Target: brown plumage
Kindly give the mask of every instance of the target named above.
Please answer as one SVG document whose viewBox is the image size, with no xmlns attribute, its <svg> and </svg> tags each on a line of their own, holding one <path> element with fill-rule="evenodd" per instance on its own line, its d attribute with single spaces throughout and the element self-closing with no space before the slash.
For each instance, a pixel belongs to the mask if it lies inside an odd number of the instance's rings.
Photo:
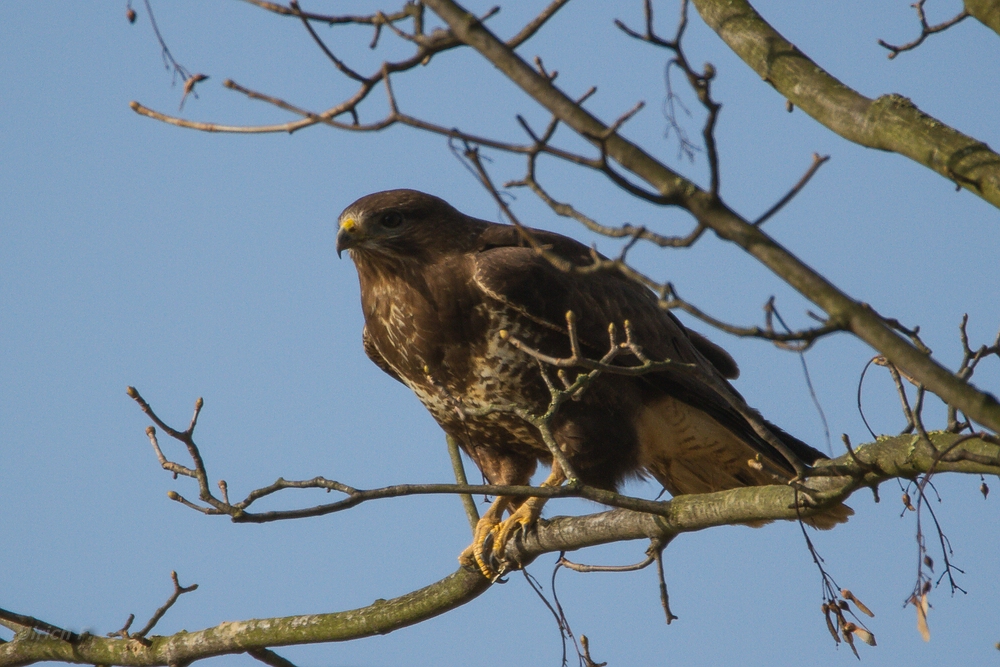
<svg viewBox="0 0 1000 667">
<path fill-rule="evenodd" d="M 684 362 L 695 367 L 629 377 L 605 372 L 578 400 L 564 403 L 552 424 L 553 436 L 582 482 L 612 490 L 630 476 L 651 475 L 673 495 L 786 482 L 795 475 L 791 464 L 750 426 L 733 405 L 738 395 L 726 381 L 739 375 L 736 364 L 724 350 L 686 328 L 670 313 L 660 309 L 652 292 L 614 272 L 562 272 L 528 245 L 516 228 L 466 217 L 441 199 L 411 190 L 394 190 L 367 195 L 351 205 L 340 215 L 337 251 L 348 249 L 358 271 L 365 322 L 364 351 L 383 370 L 412 389 L 446 432 L 457 440 L 492 484 L 527 484 L 539 461 L 551 465 L 553 459 L 536 429 L 510 413 L 483 411 L 490 406 L 518 405 L 537 415 L 545 411 L 551 398 L 535 360 L 500 337 L 501 329 L 539 351 L 558 357 L 570 357 L 566 311 L 575 313 L 580 344 L 587 357 L 597 359 L 609 350 L 608 325 L 613 322 L 621 332 L 627 319 L 647 358 Z M 531 229 L 531 235 L 552 252 L 580 267 L 593 263 L 589 248 L 559 234 Z M 471 551 L 484 571 L 483 544 L 513 500 L 501 498 L 484 517 Z M 821 453 L 768 423 L 771 432 L 807 465 L 823 457 Z M 537 519 L 540 501 L 507 522 L 496 542 L 505 542 L 512 529 Z M 850 510 L 842 506 L 815 522 L 823 528 L 845 519 Z M 557 465 L 547 483 L 558 484 L 564 480 Z M 638 360 L 622 355 L 615 363 L 636 364 Z"/>
</svg>

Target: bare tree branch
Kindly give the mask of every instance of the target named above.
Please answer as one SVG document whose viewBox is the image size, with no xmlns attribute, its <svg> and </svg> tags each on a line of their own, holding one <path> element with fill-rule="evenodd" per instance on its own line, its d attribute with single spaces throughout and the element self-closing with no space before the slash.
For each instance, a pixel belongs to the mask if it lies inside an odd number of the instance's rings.
<svg viewBox="0 0 1000 667">
<path fill-rule="evenodd" d="M 446 436 L 447 445 L 455 476 L 457 485 L 468 485 L 468 483 L 462 459 L 458 441 L 454 438 L 450 436 Z M 480 515 L 471 494 L 462 494 L 460 497 L 472 530 L 475 531 Z"/>
<path fill-rule="evenodd" d="M 899 153 L 929 168 L 994 205 L 1000 208 L 1000 157 L 986 145 L 921 112 L 909 99 L 896 95 L 884 95 L 875 100 L 864 97 L 829 74 L 771 27 L 746 0 L 692 0 L 702 17 L 743 60 L 781 94 L 816 120 L 842 137 L 864 146 Z M 434 8 L 437 2 L 428 2 Z"/>
<path fill-rule="evenodd" d="M 253 95 L 306 117 L 283 125 L 249 128 L 196 123 L 159 114 L 134 103 L 136 111 L 170 123 L 210 131 L 248 132 L 293 131 L 312 124 L 325 123 L 343 129 L 368 131 L 399 123 L 481 145 L 530 155 L 542 152 L 603 172 L 615 183 L 635 195 L 661 205 L 679 204 L 692 213 L 698 224 L 689 241 L 696 240 L 703 227 L 739 245 L 827 312 L 826 325 L 833 329 L 846 329 L 863 339 L 947 403 L 983 425 L 1000 431 L 1000 405 L 993 396 L 979 391 L 961 378 L 957 378 L 917 347 L 905 344 L 868 305 L 853 301 L 765 235 L 723 205 L 714 191 L 704 191 L 658 162 L 599 121 L 555 88 L 549 75 L 537 72 L 482 26 L 482 20 L 470 15 L 449 0 L 430 0 L 426 4 L 447 20 L 451 31 L 435 31 L 434 36 L 423 39 L 417 53 L 408 60 L 383 64 L 381 74 L 368 78 L 372 83 L 394 72 L 412 68 L 432 54 L 459 45 L 459 37 L 480 52 L 553 113 L 553 117 L 594 142 L 601 151 L 598 159 L 582 157 L 544 144 L 517 145 L 469 135 L 401 114 L 397 108 L 384 120 L 369 125 L 339 123 L 333 118 L 347 112 L 356 118 L 356 106 L 370 93 L 370 84 L 364 84 L 354 97 L 317 115 L 263 94 Z M 762 34 L 752 33 L 757 43 L 775 43 L 796 52 L 745 4 L 736 4 L 742 15 L 722 12 L 709 0 L 695 2 L 710 24 L 719 29 L 726 16 L 750 16 L 749 26 Z M 644 192 L 611 168 L 608 157 L 654 186 L 656 194 Z M 801 55 L 777 60 L 782 63 L 802 61 L 808 63 L 808 73 L 784 63 L 790 77 L 828 77 Z M 622 272 L 647 284 L 638 273 L 621 266 Z M 939 147 L 922 151 L 924 156 L 946 154 Z M 733 48 L 740 52 L 741 37 L 730 35 Z M 878 124 L 870 118 L 856 125 L 868 128 Z M 996 164 L 1000 175 L 1000 164 L 993 157 L 981 164 Z M 912 119 L 900 117 L 906 126 L 912 126 Z M 948 172 L 955 176 L 957 167 L 953 163 Z M 858 118 L 843 113 L 853 124 Z M 935 121 L 935 131 L 943 127 Z M 773 34 L 771 41 L 761 37 Z"/>
<path fill-rule="evenodd" d="M 779 211 L 801 191 L 822 165 L 831 158 L 828 156 L 820 156 L 814 153 L 813 156 L 813 161 L 809 168 L 803 176 L 792 188 L 788 193 L 757 219 L 753 223 L 754 226 L 759 227 Z"/>
<path fill-rule="evenodd" d="M 601 141 L 602 150 L 624 167 L 656 187 L 666 201 L 683 205 L 702 223 L 724 238 L 737 244 L 828 313 L 830 323 L 845 327 L 874 347 L 948 403 L 960 408 L 978 422 L 994 430 L 1000 430 L 1000 401 L 961 380 L 896 334 L 870 306 L 854 301 L 754 226 L 727 208 L 713 195 L 700 189 L 618 134 L 614 134 Z M 550 80 L 533 69 L 486 29 L 480 21 L 450 0 L 426 0 L 426 4 L 444 19 L 457 37 L 479 52 L 526 92 L 566 124 L 585 137 L 599 137 L 608 128 L 554 86 Z M 705 17 L 716 29 L 726 14 Z M 996 202 L 1000 204 L 999 188 Z"/>
<path fill-rule="evenodd" d="M 892 45 L 879 38 L 878 44 L 890 51 L 887 58 L 894 59 L 900 53 L 914 49 L 923 43 L 928 36 L 946 30 L 969 16 L 968 11 L 964 9 L 955 16 L 939 24 L 932 26 L 928 24 L 924 10 L 925 0 L 918 0 L 913 6 L 917 13 L 921 28 L 921 34 L 915 39 L 905 44 L 897 46 Z"/>
<path fill-rule="evenodd" d="M 385 633 L 431 618 L 466 603 L 483 593 L 491 584 L 478 572 L 461 569 L 439 582 L 400 597 L 350 611 L 231 622 L 215 627 L 163 637 L 152 636 L 148 647 L 131 640 L 81 635 L 74 644 L 49 635 L 15 639 L 0 646 L 0 667 L 20 667 L 47 659 L 71 663 L 144 667 L 176 665 L 210 657 L 288 645 L 343 641 Z M 718 493 L 680 496 L 660 505 L 666 508 L 660 515 L 619 509 L 578 517 L 560 517 L 540 521 L 536 530 L 518 536 L 507 545 L 508 555 L 526 565 L 543 553 L 557 553 L 615 541 L 656 538 L 668 541 L 679 534 L 728 524 L 765 520 L 794 520 L 799 513 L 793 487 L 777 486 L 742 488 Z M 809 487 L 824 504 L 843 500 L 855 490 L 897 477 L 912 478 L 927 471 L 1000 474 L 1000 446 L 977 438 L 960 439 L 952 433 L 931 433 L 931 446 L 915 447 L 912 435 L 887 438 L 855 449 L 855 459 L 847 455 L 818 465 L 815 472 L 832 474 L 809 479 Z M 968 460 L 947 461 L 942 452 L 962 452 L 991 458 L 990 466 Z"/>
</svg>

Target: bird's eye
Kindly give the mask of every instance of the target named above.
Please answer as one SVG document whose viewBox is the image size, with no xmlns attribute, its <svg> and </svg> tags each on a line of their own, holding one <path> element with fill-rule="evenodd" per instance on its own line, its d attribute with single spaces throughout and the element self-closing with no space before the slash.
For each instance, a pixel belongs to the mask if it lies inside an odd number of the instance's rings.
<svg viewBox="0 0 1000 667">
<path fill-rule="evenodd" d="M 397 211 L 388 211 L 381 216 L 380 221 L 381 226 L 388 228 L 395 228 L 401 225 L 403 221 L 403 216 Z"/>
</svg>

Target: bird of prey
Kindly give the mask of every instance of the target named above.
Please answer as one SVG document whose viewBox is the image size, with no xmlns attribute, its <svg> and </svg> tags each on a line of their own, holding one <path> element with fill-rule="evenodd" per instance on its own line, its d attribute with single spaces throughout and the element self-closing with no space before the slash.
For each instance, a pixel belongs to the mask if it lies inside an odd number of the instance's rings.
<svg viewBox="0 0 1000 667">
<path fill-rule="evenodd" d="M 659 307 L 655 294 L 615 271 L 572 271 L 593 264 L 594 256 L 588 247 L 557 233 L 487 222 L 464 215 L 442 199 L 413 190 L 389 190 L 360 198 L 341 213 L 336 244 L 338 255 L 347 249 L 358 271 L 364 320 L 363 350 L 381 369 L 410 388 L 448 435 L 456 439 L 492 485 L 527 485 L 539 461 L 553 468 L 544 485 L 559 486 L 567 477 L 537 428 L 505 407 L 516 406 L 529 414 L 545 414 L 552 398 L 539 361 L 513 343 L 559 359 L 572 356 L 566 313 L 575 315 L 577 350 L 589 359 L 600 359 L 609 351 L 609 324 L 622 331 L 627 325 L 644 358 L 677 362 L 638 376 L 604 372 L 575 400 L 563 402 L 550 424 L 551 434 L 578 480 L 589 485 L 614 491 L 628 477 L 652 476 L 672 495 L 712 492 L 746 486 L 786 483 L 797 476 L 792 461 L 811 465 L 824 455 L 766 421 L 748 407 L 727 380 L 737 378 L 738 367 L 730 355 Z M 512 533 L 537 521 L 543 500 L 499 496 L 483 516 L 461 561 L 494 576 L 486 544 L 493 537 L 492 554 L 500 554 Z M 845 520 L 852 510 L 841 504 L 811 520 L 823 529 Z M 636 356 L 620 355 L 612 363 L 627 366 L 640 364 Z M 557 268 L 553 255 L 568 264 Z"/>
</svg>

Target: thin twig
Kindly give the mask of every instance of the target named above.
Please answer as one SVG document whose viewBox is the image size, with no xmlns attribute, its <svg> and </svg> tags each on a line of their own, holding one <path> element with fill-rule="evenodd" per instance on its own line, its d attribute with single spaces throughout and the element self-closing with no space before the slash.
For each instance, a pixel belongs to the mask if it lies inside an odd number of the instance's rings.
<svg viewBox="0 0 1000 667">
<path fill-rule="evenodd" d="M 658 543 L 654 541 L 647 552 L 651 551 L 657 566 L 658 583 L 661 605 L 664 611 L 667 625 L 671 624 L 673 620 L 678 620 L 678 617 L 672 613 L 669 602 L 669 596 L 665 578 L 662 556 L 662 552 L 666 545 L 665 543 Z"/>
<path fill-rule="evenodd" d="M 155 612 L 144 627 L 139 632 L 129 635 L 133 638 L 145 638 L 148 633 L 152 630 L 159 621 L 174 604 L 180 596 L 186 593 L 192 592 L 198 588 L 198 584 L 193 584 L 183 588 L 179 583 L 177 573 L 172 570 L 171 578 L 174 588 L 173 592 L 166 602 L 160 607 Z"/>
<path fill-rule="evenodd" d="M 171 71 L 176 84 L 176 77 L 180 77 L 182 81 L 186 81 L 191 78 L 192 74 L 189 70 L 175 60 L 160 31 L 151 7 L 149 0 L 143 0 L 156 38 L 161 48 L 161 55 L 164 62 L 165 68 Z"/>
<path fill-rule="evenodd" d="M 302 13 L 297 0 L 292 0 L 289 5 L 295 14 L 300 18 L 302 23 L 314 41 L 338 70 L 350 78 L 361 83 L 370 83 L 370 80 L 364 77 L 348 66 L 341 60 L 335 56 L 311 26 L 310 19 Z"/>
<path fill-rule="evenodd" d="M 283 5 L 263 0 L 243 0 L 248 3 L 276 14 L 291 17 L 307 18 L 308 20 L 335 25 L 349 24 L 372 25 L 389 22 L 395 22 L 407 19 L 413 14 L 405 8 L 398 12 L 387 14 L 380 12 L 373 15 L 328 15 L 297 11 Z"/>
<path fill-rule="evenodd" d="M 827 419 L 812 382 L 805 355 L 805 349 L 797 351 L 802 367 L 805 381 L 811 398 L 816 408 L 822 423 L 828 452 L 832 453 L 832 448 L 829 425 Z M 776 318 L 785 331 L 790 333 L 791 329 L 784 320 L 775 306 L 775 299 L 772 295 L 765 304 L 766 320 L 768 328 L 773 328 L 771 321 L 772 316 Z"/>
<path fill-rule="evenodd" d="M 615 21 L 616 26 L 629 36 L 668 50 L 675 55 L 667 65 L 665 74 L 667 91 L 666 116 L 672 127 L 676 131 L 681 142 L 681 148 L 689 157 L 693 159 L 693 146 L 676 119 L 674 103 L 680 99 L 674 94 L 670 80 L 670 69 L 675 66 L 681 70 L 707 114 L 702 130 L 702 134 L 709 166 L 710 187 L 708 192 L 712 196 L 718 198 L 721 185 L 720 180 L 719 157 L 714 132 L 721 106 L 711 97 L 711 82 L 715 76 L 715 68 L 709 63 L 705 64 L 703 71 L 699 72 L 692 68 L 687 58 L 681 43 L 687 24 L 688 0 L 682 0 L 677 30 L 672 40 L 665 39 L 657 35 L 654 26 L 653 8 L 651 0 L 644 0 L 645 29 L 643 33 L 630 29 L 620 20 Z"/>
<path fill-rule="evenodd" d="M 513 37 L 507 41 L 507 46 L 512 49 L 516 48 L 528 40 L 560 9 L 570 0 L 553 0 L 546 8 L 527 24 Z"/>
<path fill-rule="evenodd" d="M 168 460 L 157 442 L 154 427 L 149 427 L 147 431 L 158 460 L 163 468 L 177 475 L 183 475 L 198 480 L 201 500 L 209 506 L 197 505 L 172 490 L 167 496 L 173 500 L 207 515 L 229 515 L 234 522 L 258 523 L 326 515 L 346 510 L 366 501 L 415 495 L 458 494 L 551 498 L 556 497 L 582 497 L 612 506 L 658 514 L 669 512 L 669 503 L 641 499 L 583 485 L 553 487 L 541 486 L 445 484 L 404 484 L 364 490 L 321 477 L 297 481 L 280 478 L 270 485 L 251 491 L 244 500 L 236 503 L 221 500 L 212 494 L 204 461 L 193 439 L 193 429 L 203 402 L 197 400 L 195 415 L 187 431 L 177 431 L 163 422 L 135 389 L 130 386 L 129 394 L 150 418 L 166 432 L 185 444 L 194 464 L 192 469 Z M 309 508 L 252 513 L 247 510 L 255 501 L 286 489 L 316 489 L 339 492 L 347 495 L 342 500 Z M 577 379 L 543 416 L 530 415 L 516 406 L 495 406 L 484 408 L 482 412 L 505 412 L 516 414 L 551 435 L 548 426 L 559 404 L 568 399 L 587 383 L 587 379 Z"/>
<path fill-rule="evenodd" d="M 449 435 L 445 437 L 457 484 L 465 486 L 469 484 L 462 459 L 458 440 Z M 472 530 L 475 532 L 480 516 L 474 500 L 471 494 L 461 494 L 460 497 Z"/>
<path fill-rule="evenodd" d="M 562 554 L 557 564 L 577 572 L 586 573 L 600 572 L 605 573 L 619 573 L 636 571 L 644 569 L 654 562 L 655 558 L 654 554 L 648 554 L 644 560 L 634 564 L 614 566 L 615 565 L 590 565 L 572 562 Z"/>
<path fill-rule="evenodd" d="M 829 160 L 830 156 L 821 156 L 814 153 L 812 163 L 807 171 L 785 196 L 784 196 L 756 220 L 752 224 L 757 227 L 759 227 L 779 211 L 799 193 L 804 188 L 821 166 Z"/>
<path fill-rule="evenodd" d="M 881 39 L 878 40 L 878 44 L 890 51 L 888 58 L 893 59 L 900 53 L 914 49 L 923 43 L 928 36 L 945 30 L 967 18 L 970 14 L 964 9 L 952 18 L 933 26 L 929 25 L 923 8 L 926 0 L 919 0 L 911 6 L 916 10 L 921 26 L 921 34 L 914 40 L 905 44 L 897 46 L 888 43 Z"/>
</svg>

